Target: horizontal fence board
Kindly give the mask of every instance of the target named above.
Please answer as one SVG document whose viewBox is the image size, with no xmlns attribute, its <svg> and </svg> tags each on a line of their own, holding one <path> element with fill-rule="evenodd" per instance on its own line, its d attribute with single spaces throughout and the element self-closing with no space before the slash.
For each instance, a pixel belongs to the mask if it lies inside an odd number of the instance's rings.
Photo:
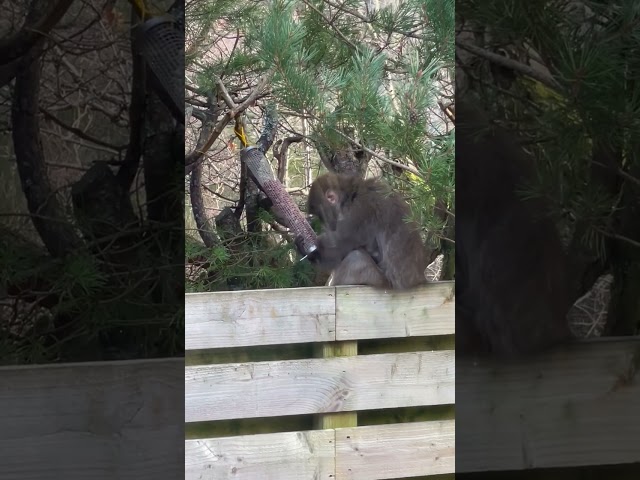
<svg viewBox="0 0 640 480">
<path fill-rule="evenodd" d="M 455 429 L 453 420 L 436 421 L 322 430 L 251 435 L 210 439 L 186 440 L 185 445 L 185 479 L 248 480 L 258 479 L 273 480 L 308 480 L 325 479 L 330 480 L 383 479 L 447 473 L 453 473 L 455 464 Z"/>
<path fill-rule="evenodd" d="M 336 287 L 336 340 L 349 340 L 419 336 L 446 335 L 455 333 L 455 303 L 453 282 L 435 282 L 407 291 L 388 291 L 359 287 Z"/>
<path fill-rule="evenodd" d="M 453 351 L 433 351 L 408 353 L 249 363 L 211 365 L 187 367 L 185 373 L 185 422 L 334 412 L 427 405 L 452 404 L 455 400 L 455 355 Z"/>
<path fill-rule="evenodd" d="M 225 480 L 318 480 L 322 479 L 331 480 L 335 469 L 335 434 L 333 430 L 320 430 L 304 432 L 289 432 L 209 439 L 186 440 L 184 480 L 202 480 L 206 479 Z"/>
<path fill-rule="evenodd" d="M 377 479 L 378 480 L 417 476 L 455 473 L 455 422 L 451 420 L 359 427 L 336 430 L 336 479 L 363 480 Z"/>
<path fill-rule="evenodd" d="M 185 350 L 191 350 L 248 346 L 330 341 L 335 340 L 335 289 L 331 287 L 306 288 L 200 293 L 185 294 Z"/>
<path fill-rule="evenodd" d="M 184 404 L 183 378 L 184 374 L 184 358 L 173 359 L 86 363 L 40 366 L 0 367 L 0 477 L 4 480 L 88 480 L 181 478 L 184 455 L 182 441 L 184 424 L 180 414 Z"/>
<path fill-rule="evenodd" d="M 640 361 L 640 338 L 618 340 L 602 339 L 575 343 L 544 355 L 532 363 L 509 365 L 472 364 L 458 358 L 457 367 L 456 395 L 465 400 L 456 406 L 456 422 L 460 426 L 457 443 L 457 472 L 516 470 L 539 468 L 590 466 L 640 462 L 640 376 L 637 372 Z"/>
<path fill-rule="evenodd" d="M 455 334 L 455 303 L 453 282 L 434 282 L 409 291 L 388 291 L 359 286 L 321 287 L 185 294 L 185 349 L 191 350 L 346 340 Z"/>
</svg>

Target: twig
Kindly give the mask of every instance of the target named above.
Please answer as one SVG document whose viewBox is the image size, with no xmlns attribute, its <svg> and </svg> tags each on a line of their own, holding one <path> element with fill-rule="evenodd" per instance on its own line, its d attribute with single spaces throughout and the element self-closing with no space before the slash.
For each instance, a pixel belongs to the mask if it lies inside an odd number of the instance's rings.
<svg viewBox="0 0 640 480">
<path fill-rule="evenodd" d="M 236 103 L 234 102 L 225 86 L 220 77 L 216 75 L 214 78 L 216 84 L 219 90 L 220 95 L 227 105 L 232 110 L 237 107 Z"/>
<path fill-rule="evenodd" d="M 389 159 L 378 154 L 361 144 L 342 132 L 334 128 L 333 130 L 348 141 L 352 142 L 354 146 L 360 148 L 365 152 L 369 154 L 373 157 L 381 161 L 414 174 L 420 177 L 424 177 L 415 167 L 409 166 Z M 330 169 L 330 163 L 328 158 L 316 145 L 316 150 L 326 168 Z M 307 118 L 318 120 L 317 117 L 308 114 Z M 312 140 L 311 136 L 305 135 L 302 136 L 308 140 Z M 298 135 L 293 130 L 285 129 L 293 134 Z"/>
<path fill-rule="evenodd" d="M 529 66 L 522 63 L 495 53 L 486 50 L 477 46 L 458 40 L 455 46 L 488 60 L 503 67 L 511 69 L 538 81 L 558 92 L 562 91 L 561 85 L 553 78 L 540 72 Z"/>
<path fill-rule="evenodd" d="M 128 145 L 115 145 L 96 138 L 88 134 L 80 129 L 67 124 L 45 109 L 41 107 L 40 110 L 46 118 L 56 124 L 63 129 L 68 131 L 81 138 L 97 145 L 107 148 L 109 151 L 120 152 L 126 149 Z"/>
<path fill-rule="evenodd" d="M 604 235 L 611 238 L 619 240 L 634 246 L 640 248 L 640 242 L 620 234 L 612 233 L 600 228 L 594 227 L 595 230 Z"/>
<path fill-rule="evenodd" d="M 287 169 L 287 157 L 288 149 L 291 143 L 295 143 L 303 141 L 304 137 L 301 135 L 297 135 L 288 137 L 280 141 L 274 146 L 273 150 L 274 156 L 278 162 L 277 177 L 280 182 L 284 185 L 288 184 L 285 180 Z"/>
<path fill-rule="evenodd" d="M 302 1 L 316 13 L 323 18 L 323 19 L 338 35 L 342 40 L 354 50 L 358 51 L 358 47 L 351 42 L 334 24 L 334 21 L 324 16 L 322 12 L 309 2 L 305 0 Z"/>
<path fill-rule="evenodd" d="M 592 163 L 607 169 L 613 170 L 616 174 L 625 179 L 633 183 L 638 186 L 640 186 L 640 179 L 633 176 L 622 169 L 609 166 L 597 161 L 593 161 Z"/>
<path fill-rule="evenodd" d="M 394 161 L 382 156 L 351 138 L 342 132 L 334 128 L 334 131 L 367 153 L 376 158 L 386 163 L 414 174 L 420 177 L 422 177 L 421 173 L 414 167 L 407 165 Z"/>
<path fill-rule="evenodd" d="M 229 107 L 229 109 L 222 118 L 218 121 L 204 145 L 187 156 L 185 160 L 185 166 L 188 166 L 197 161 L 208 151 L 224 129 L 236 116 L 248 108 L 258 97 L 266 87 L 271 77 L 271 71 L 260 80 L 256 87 L 241 105 L 235 105 L 224 85 L 220 82 L 219 86 L 222 86 L 220 93 L 222 98 Z"/>
</svg>

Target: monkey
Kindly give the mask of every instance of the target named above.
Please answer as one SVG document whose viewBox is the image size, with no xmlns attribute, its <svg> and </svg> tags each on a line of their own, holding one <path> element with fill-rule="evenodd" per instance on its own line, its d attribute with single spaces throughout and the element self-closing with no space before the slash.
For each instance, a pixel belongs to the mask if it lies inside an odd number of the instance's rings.
<svg viewBox="0 0 640 480">
<path fill-rule="evenodd" d="M 425 271 L 428 264 L 428 256 L 416 223 L 408 220 L 410 212 L 409 206 L 399 193 L 392 191 L 388 185 L 379 179 L 363 179 L 354 176 L 329 173 L 317 177 L 310 188 L 307 204 L 308 213 L 321 221 L 323 231 L 317 238 L 317 249 L 309 255 L 309 259 L 318 269 L 332 271 L 331 285 L 368 285 L 379 288 L 403 290 L 412 288 L 427 282 Z M 296 239 L 296 245 L 301 254 L 305 254 L 300 241 Z"/>
<path fill-rule="evenodd" d="M 382 289 L 391 289 L 391 284 L 382 271 L 365 249 L 361 248 L 350 252 L 340 263 L 336 269 L 332 272 L 326 286 L 345 285 L 367 285 Z"/>
<path fill-rule="evenodd" d="M 534 175 L 534 162 L 507 132 L 492 128 L 484 113 L 465 100 L 456 99 L 456 267 L 455 280 L 456 302 L 456 353 L 462 355 L 487 355 L 498 358 L 516 358 L 538 353 L 571 339 L 566 315 L 571 304 L 569 289 L 569 265 L 556 227 L 551 219 L 543 217 L 549 207 L 540 199 L 523 199 L 519 191 Z"/>
</svg>

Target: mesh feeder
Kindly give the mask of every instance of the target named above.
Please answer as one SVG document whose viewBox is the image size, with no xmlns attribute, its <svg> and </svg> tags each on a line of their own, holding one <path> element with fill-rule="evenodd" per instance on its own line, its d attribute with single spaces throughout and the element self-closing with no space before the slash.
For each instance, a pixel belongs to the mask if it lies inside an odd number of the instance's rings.
<svg viewBox="0 0 640 480">
<path fill-rule="evenodd" d="M 175 18 L 171 15 L 166 14 L 148 20 L 136 27 L 136 49 L 144 59 L 151 74 L 152 84 L 160 98 L 171 111 L 178 121 L 184 122 L 184 32 L 180 30 Z"/>
<path fill-rule="evenodd" d="M 259 186 L 271 200 L 276 207 L 281 211 L 282 216 L 286 219 L 295 235 L 301 237 L 304 250 L 307 255 L 316 250 L 316 235 L 298 207 L 293 201 L 282 185 L 275 176 L 271 167 L 264 154 L 256 146 L 249 146 L 241 150 L 240 155 L 241 161 L 246 164 Z"/>
</svg>

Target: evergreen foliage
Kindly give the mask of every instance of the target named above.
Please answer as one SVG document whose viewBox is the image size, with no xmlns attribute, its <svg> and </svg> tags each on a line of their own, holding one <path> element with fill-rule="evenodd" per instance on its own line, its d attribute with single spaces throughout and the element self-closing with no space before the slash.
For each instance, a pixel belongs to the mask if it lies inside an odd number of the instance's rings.
<svg viewBox="0 0 640 480">
<path fill-rule="evenodd" d="M 563 0 L 550 2 L 518 2 L 507 0 L 458 2 L 456 11 L 461 27 L 482 39 L 479 45 L 484 51 L 506 53 L 507 63 L 501 66 L 481 55 L 473 68 L 466 67 L 471 89 L 483 104 L 522 138 L 526 147 L 537 159 L 537 176 L 534 182 L 521 188 L 523 197 L 543 197 L 552 203 L 549 214 L 557 222 L 570 255 L 584 272 L 578 294 L 591 287 L 596 276 L 608 272 L 614 274 L 615 280 L 611 308 L 611 331 L 631 333 L 640 327 L 637 314 L 640 304 L 636 293 L 640 287 L 640 161 L 638 154 L 640 91 L 640 36 L 638 3 L 628 0 L 609 2 L 576 2 Z M 523 67 L 537 66 L 533 76 Z"/>
<path fill-rule="evenodd" d="M 262 75 L 270 75 L 268 95 L 258 104 L 274 103 L 281 117 L 279 137 L 302 133 L 311 147 L 314 176 L 322 170 L 319 151 L 341 151 L 351 139 L 375 154 L 370 166 L 374 175 L 383 174 L 410 199 L 415 217 L 424 228 L 433 247 L 441 250 L 445 217 L 434 213 L 436 199 L 453 209 L 454 176 L 453 172 L 454 140 L 444 121 L 434 125 L 435 114 L 445 119 L 438 103 L 448 96 L 452 100 L 454 36 L 454 0 L 410 0 L 398 2 L 378 2 L 382 7 L 368 13 L 362 1 L 276 0 L 268 2 L 239 1 L 233 2 L 194 1 L 193 9 L 187 12 L 188 29 L 200 32 L 205 24 L 211 26 L 213 45 L 220 44 L 224 36 L 234 46 L 213 59 L 204 52 L 212 43 L 203 41 L 191 58 L 191 77 L 197 90 L 215 95 L 218 89 L 214 78 L 221 78 L 227 89 L 242 99 Z M 284 266 L 295 265 L 294 269 L 306 269 L 289 258 L 290 244 L 285 242 L 282 249 L 264 249 L 254 254 L 263 258 L 252 267 L 236 255 L 226 257 L 229 263 L 215 263 L 220 277 L 241 275 L 252 279 L 243 287 L 272 286 L 303 286 L 308 276 L 282 272 Z M 305 187 L 304 159 L 298 149 L 290 148 L 289 153 L 290 187 Z M 250 137 L 254 142 L 261 133 L 263 109 L 259 106 L 247 112 L 246 119 L 250 126 Z M 392 168 L 380 158 L 407 166 L 408 172 Z M 265 258 L 267 251 L 281 254 L 280 261 Z M 210 182 L 219 184 L 223 180 L 214 176 Z M 307 121 L 307 131 L 301 127 L 302 120 Z"/>
</svg>

